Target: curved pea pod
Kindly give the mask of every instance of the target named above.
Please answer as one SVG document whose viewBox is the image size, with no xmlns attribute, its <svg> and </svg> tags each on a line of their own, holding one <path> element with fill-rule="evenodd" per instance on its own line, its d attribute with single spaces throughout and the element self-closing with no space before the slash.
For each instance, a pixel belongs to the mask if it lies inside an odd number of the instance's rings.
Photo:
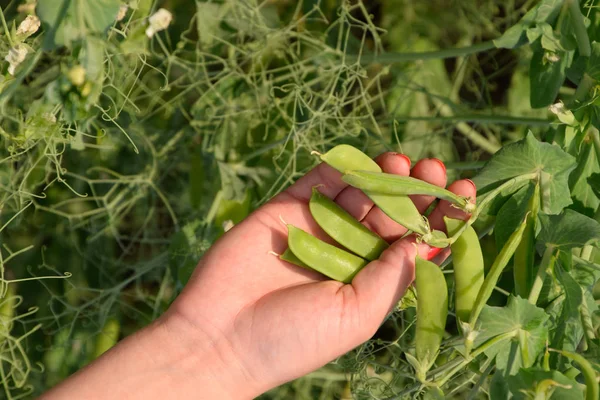
<svg viewBox="0 0 600 400">
<path fill-rule="evenodd" d="M 366 227 L 353 217 L 335 202 L 322 194 L 314 187 L 313 191 L 309 204 L 310 211 L 313 217 L 320 227 L 332 238 L 347 249 L 351 251 L 359 256 L 368 260 L 374 260 L 378 258 L 383 251 L 389 247 L 388 243 Z"/>
<path fill-rule="evenodd" d="M 439 266 L 429 261 L 417 257 L 416 265 L 417 315 L 415 343 L 415 357 L 407 353 L 406 357 L 415 369 L 417 377 L 421 382 L 425 382 L 427 372 L 436 360 L 445 331 L 446 322 L 448 311 L 448 292 L 445 278 Z"/>
<path fill-rule="evenodd" d="M 468 226 L 451 246 L 452 257 L 452 261 L 454 268 L 455 290 L 455 312 L 460 321 L 465 322 L 469 321 L 471 311 L 474 305 L 481 287 L 484 281 L 484 261 L 481 247 L 479 241 L 478 235 L 472 227 Z M 465 222 L 460 220 L 445 218 L 444 219 L 447 229 L 449 235 L 452 236 L 462 227 Z"/>
<path fill-rule="evenodd" d="M 357 256 L 325 242 L 292 225 L 288 224 L 288 246 L 296 257 L 311 268 L 327 276 L 332 279 L 346 283 L 350 283 L 355 275 L 369 262 Z"/>
<path fill-rule="evenodd" d="M 290 248 L 287 248 L 284 253 L 279 256 L 280 259 L 284 261 L 288 262 L 300 267 L 308 269 L 312 269 L 310 267 L 303 262 L 292 252 Z"/>
<path fill-rule="evenodd" d="M 391 195 L 386 193 L 375 192 L 368 190 L 363 190 L 366 195 L 387 215 L 396 222 L 402 225 L 412 231 L 424 235 L 430 232 L 429 226 L 426 220 L 420 213 L 410 198 L 406 196 Z M 375 173 L 381 173 L 381 169 L 378 164 L 365 154 L 359 150 L 349 145 L 338 145 L 326 153 L 320 156 L 321 160 L 342 173 L 349 171 L 356 170 L 369 171 Z"/>
<path fill-rule="evenodd" d="M 367 155 L 353 146 L 343 144 L 336 146 L 324 154 L 314 153 L 319 155 L 322 161 L 323 161 L 340 172 L 344 173 L 344 171 L 358 169 L 375 172 L 381 172 L 381 169 L 377 163 Z"/>
<path fill-rule="evenodd" d="M 570 359 L 578 364 L 584 377 L 585 382 L 586 386 L 586 400 L 596 400 L 600 399 L 600 387 L 597 378 L 595 370 L 589 361 L 581 355 L 573 352 L 558 350 L 552 350 Z"/>
<path fill-rule="evenodd" d="M 485 278 L 474 305 L 469 320 L 470 329 L 474 329 L 479 315 L 491 295 L 498 280 L 504 269 L 514 254 L 521 241 L 524 232 L 527 225 L 527 215 L 525 219 L 520 225 L 518 229 L 510 236 L 491 266 L 488 274 Z"/>
<path fill-rule="evenodd" d="M 119 336 L 120 328 L 120 324 L 118 320 L 113 318 L 109 318 L 106 322 L 100 333 L 98 335 L 96 339 L 95 347 L 94 352 L 94 358 L 98 357 L 111 348 L 117 343 Z"/>
<path fill-rule="evenodd" d="M 468 198 L 460 196 L 448 190 L 412 177 L 386 173 L 361 170 L 356 168 L 353 170 L 347 170 L 342 177 L 343 181 L 354 187 L 371 192 L 388 194 L 389 195 L 430 195 L 451 202 L 458 208 L 470 213 L 475 210 L 475 204 L 470 202 Z"/>
<path fill-rule="evenodd" d="M 527 225 L 521 242 L 515 252 L 514 259 L 514 265 L 513 270 L 515 286 L 515 293 L 523 298 L 527 298 L 532 287 L 535 276 L 535 244 L 536 240 L 535 236 L 536 230 L 537 215 L 539 210 L 539 185 L 536 185 L 534 192 L 529 202 L 528 207 L 530 213 L 526 220 Z"/>
</svg>

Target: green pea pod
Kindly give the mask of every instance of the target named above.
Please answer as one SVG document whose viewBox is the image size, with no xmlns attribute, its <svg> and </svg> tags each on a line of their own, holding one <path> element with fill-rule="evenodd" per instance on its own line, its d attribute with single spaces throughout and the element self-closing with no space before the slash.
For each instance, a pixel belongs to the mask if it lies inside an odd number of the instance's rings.
<svg viewBox="0 0 600 400">
<path fill-rule="evenodd" d="M 334 246 L 324 242 L 302 230 L 298 228 L 288 224 L 288 245 L 291 250 L 300 260 L 311 268 L 335 280 L 347 283 L 351 283 L 352 279 L 368 262 L 368 261 Z"/>
<path fill-rule="evenodd" d="M 522 298 L 528 298 L 535 276 L 535 242 L 536 224 L 539 207 L 539 185 L 536 185 L 534 192 L 529 202 L 528 209 L 530 213 L 526 220 L 527 225 L 521 242 L 515 251 L 514 260 L 514 266 L 513 270 L 515 286 L 515 293 Z"/>
<path fill-rule="evenodd" d="M 120 325 L 119 321 L 113 318 L 107 320 L 104 326 L 101 331 L 98 335 L 96 340 L 94 354 L 94 358 L 98 357 L 111 348 L 117 343 L 119 337 Z"/>
<path fill-rule="evenodd" d="M 406 196 L 391 195 L 384 193 L 379 193 L 367 190 L 363 190 L 366 195 L 387 215 L 392 219 L 408 229 L 424 236 L 430 232 L 428 223 L 420 213 L 410 198 Z M 326 153 L 320 156 L 321 160 L 342 173 L 353 170 L 369 171 L 375 173 L 381 173 L 381 168 L 369 157 L 358 149 L 348 145 L 338 145 Z"/>
<path fill-rule="evenodd" d="M 596 400 L 600 399 L 600 389 L 595 370 L 588 360 L 579 354 L 567 351 L 557 350 L 552 350 L 570 359 L 578 364 L 584 377 L 586 386 L 586 400 Z"/>
<path fill-rule="evenodd" d="M 310 267 L 303 262 L 288 248 L 285 251 L 279 258 L 284 261 L 288 262 L 300 267 L 308 269 L 312 269 Z"/>
<path fill-rule="evenodd" d="M 455 289 L 455 309 L 456 315 L 460 321 L 465 322 L 469 321 L 471 311 L 476 301 L 479 292 L 484 280 L 484 263 L 482 251 L 479 241 L 478 235 L 472 227 L 468 226 L 451 246 L 452 256 L 452 262 L 454 267 Z M 465 222 L 460 220 L 445 218 L 444 219 L 448 233 L 452 237 L 462 226 Z"/>
<path fill-rule="evenodd" d="M 352 170 L 346 170 L 342 180 L 354 187 L 371 192 L 393 195 L 429 195 L 452 202 L 459 208 L 469 212 L 473 212 L 475 208 L 475 204 L 471 203 L 468 198 L 460 196 L 450 191 L 440 187 L 415 178 L 393 174 L 378 172 L 359 170 L 355 168 Z"/>
<path fill-rule="evenodd" d="M 417 302 L 417 314 L 415 344 L 416 359 L 407 353 L 407 358 L 415 368 L 417 377 L 423 383 L 426 379 L 426 374 L 437 358 L 442 340 L 444 336 L 448 309 L 448 292 L 445 278 L 439 266 L 429 261 L 417 257 L 415 270 L 416 278 Z"/>
<path fill-rule="evenodd" d="M 313 191 L 309 204 L 310 211 L 314 219 L 325 232 L 338 243 L 359 256 L 368 260 L 374 260 L 378 258 L 383 251 L 389 247 L 388 243 L 366 227 L 353 217 L 336 203 L 322 194 L 314 187 Z"/>
<path fill-rule="evenodd" d="M 353 146 L 343 144 L 336 146 L 323 155 L 319 154 L 322 161 L 323 161 L 332 167 L 343 173 L 347 170 L 361 169 L 362 170 L 376 172 L 381 172 L 381 169 L 377 163 L 367 155 Z"/>
<path fill-rule="evenodd" d="M 529 213 L 519 227 L 509 238 L 494 261 L 487 276 L 486 276 L 482 286 L 479 292 L 471 313 L 469 321 L 469 325 L 473 329 L 480 313 L 491 295 L 502 272 L 514 254 L 521 240 L 527 224 L 527 217 Z"/>
</svg>

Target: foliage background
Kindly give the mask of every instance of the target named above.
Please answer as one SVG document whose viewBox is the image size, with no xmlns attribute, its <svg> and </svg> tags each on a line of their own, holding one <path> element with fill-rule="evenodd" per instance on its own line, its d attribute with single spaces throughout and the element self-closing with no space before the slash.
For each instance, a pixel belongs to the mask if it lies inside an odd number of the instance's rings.
<svg viewBox="0 0 600 400">
<path fill-rule="evenodd" d="M 43 23 L 41 31 L 22 41 L 29 54 L 12 77 L 5 61 L 0 66 L 0 244 L 4 323 L 0 362 L 5 398 L 33 397 L 88 363 L 97 355 L 96 343 L 117 326 L 121 338 L 139 329 L 161 314 L 182 288 L 199 258 L 224 231 L 224 224 L 235 223 L 318 163 L 310 151 L 322 151 L 340 142 L 353 144 L 372 155 L 388 150 L 406 153 L 414 160 L 435 156 L 448 164 L 450 179 L 473 176 L 486 160 L 503 145 L 523 138 L 529 129 L 539 136 L 555 123 L 546 108 L 531 108 L 529 66 L 533 51 L 527 46 L 514 50 L 490 48 L 447 58 L 443 53 L 422 61 L 410 53 L 473 46 L 498 38 L 537 2 L 530 0 L 390 0 L 354 1 L 228 0 L 210 2 L 182 0 L 80 0 L 59 17 L 52 0 L 39 0 L 37 12 Z M 415 310 L 409 309 L 388 321 L 374 339 L 323 369 L 264 395 L 264 399 L 350 398 L 350 386 L 356 398 L 385 398 L 390 380 L 410 379 L 410 368 L 400 356 L 409 339 Z M 0 36 L 0 56 L 16 45 L 15 27 L 33 10 L 33 1 L 1 1 L 5 30 Z M 162 7 L 174 14 L 169 29 L 147 38 L 148 17 Z M 467 370 L 457 378 L 449 394 L 464 398 L 475 382 Z M 497 252 L 493 238 L 482 240 L 488 265 Z M 408 53 L 402 62 L 391 62 L 380 53 Z M 569 81 L 560 88 L 560 96 L 575 93 Z M 129 6 L 122 21 L 114 21 L 121 5 Z"/>
</svg>

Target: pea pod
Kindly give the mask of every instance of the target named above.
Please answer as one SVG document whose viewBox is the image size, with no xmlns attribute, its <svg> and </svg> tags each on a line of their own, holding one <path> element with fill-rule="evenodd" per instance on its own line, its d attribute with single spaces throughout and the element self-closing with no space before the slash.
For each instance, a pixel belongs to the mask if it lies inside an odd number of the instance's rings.
<svg viewBox="0 0 600 400">
<path fill-rule="evenodd" d="M 389 247 L 386 241 L 367 228 L 332 200 L 322 194 L 314 187 L 313 191 L 309 204 L 310 211 L 314 219 L 325 232 L 338 243 L 359 256 L 368 260 L 374 260 L 378 258 L 383 251 Z"/>
<path fill-rule="evenodd" d="M 302 230 L 292 225 L 288 224 L 288 246 L 296 257 L 311 268 L 335 280 L 347 283 L 351 283 L 352 279 L 368 262 L 364 259 L 334 246 L 324 242 Z"/>
<path fill-rule="evenodd" d="M 479 292 L 471 313 L 469 321 L 469 325 L 473 329 L 480 313 L 491 295 L 502 272 L 514 254 L 521 240 L 527 224 L 525 219 L 520 225 L 519 227 L 509 238 L 494 261 L 487 276 L 486 276 L 482 286 Z"/>
<path fill-rule="evenodd" d="M 535 239 L 537 216 L 539 208 L 539 183 L 535 188 L 534 192 L 529 202 L 528 207 L 530 213 L 526 220 L 527 225 L 521 242 L 515 251 L 513 272 L 514 276 L 515 288 L 515 293 L 523 298 L 527 298 L 533 285 L 535 274 L 534 266 L 535 260 Z"/>
<path fill-rule="evenodd" d="M 460 196 L 450 191 L 440 187 L 415 178 L 380 172 L 366 171 L 355 168 L 353 170 L 349 170 L 344 171 L 343 181 L 354 187 L 371 192 L 388 194 L 389 195 L 429 195 L 452 202 L 459 208 L 467 212 L 473 212 L 475 208 L 475 204 L 471 203 L 468 198 Z"/>
<path fill-rule="evenodd" d="M 600 399 L 600 389 L 595 370 L 588 360 L 579 354 L 567 351 L 557 350 L 552 350 L 570 359 L 578 364 L 584 377 L 586 386 L 586 400 L 596 400 Z"/>
<path fill-rule="evenodd" d="M 448 292 L 445 278 L 439 266 L 429 261 L 417 257 L 415 270 L 416 278 L 417 302 L 417 314 L 415 347 L 416 359 L 407 353 L 407 358 L 415 368 L 417 377 L 423 383 L 426 379 L 426 374 L 436 360 L 445 331 L 446 322 L 448 311 Z"/>
<path fill-rule="evenodd" d="M 107 320 L 104 326 L 98 336 L 96 340 L 95 348 L 94 353 L 94 358 L 98 357 L 111 348 L 117 343 L 119 337 L 120 325 L 119 321 L 113 318 Z"/>
<path fill-rule="evenodd" d="M 454 269 L 455 289 L 455 312 L 460 321 L 465 322 L 469 321 L 471 311 L 474 305 L 481 287 L 484 281 L 484 263 L 482 251 L 479 241 L 478 235 L 472 227 L 468 226 L 464 231 L 451 246 L 452 256 L 452 261 Z M 444 218 L 448 233 L 452 237 L 462 226 L 466 222 L 454 219 L 450 219 Z"/>
<path fill-rule="evenodd" d="M 284 253 L 279 256 L 280 259 L 284 261 L 288 262 L 300 267 L 308 269 L 312 269 L 310 267 L 303 262 L 288 248 L 289 249 L 286 249 Z"/>
<path fill-rule="evenodd" d="M 428 234 L 430 230 L 428 223 L 418 210 L 410 198 L 406 196 L 391 195 L 384 193 L 379 193 L 368 190 L 363 190 L 366 195 L 387 215 L 392 219 L 408 229 L 419 234 L 424 235 Z M 340 172 L 345 173 L 346 171 L 357 170 L 369 171 L 373 173 L 381 173 L 381 168 L 368 156 L 352 146 L 344 145 L 338 145 L 326 153 L 319 156 L 323 161 Z"/>
</svg>

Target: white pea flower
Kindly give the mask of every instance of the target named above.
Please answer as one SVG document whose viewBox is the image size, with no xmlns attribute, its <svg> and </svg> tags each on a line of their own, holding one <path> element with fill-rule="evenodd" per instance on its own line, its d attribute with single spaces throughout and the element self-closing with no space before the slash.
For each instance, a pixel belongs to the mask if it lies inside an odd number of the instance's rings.
<svg viewBox="0 0 600 400">
<path fill-rule="evenodd" d="M 124 4 L 122 6 L 121 4 L 119 11 L 117 15 L 116 20 L 119 21 L 123 20 L 128 10 L 128 5 Z"/>
<path fill-rule="evenodd" d="M 155 13 L 149 17 L 149 21 L 150 25 L 146 30 L 146 34 L 150 39 L 156 33 L 160 31 L 164 30 L 169 26 L 171 22 L 173 17 L 171 13 L 167 10 L 162 8 Z"/>
<path fill-rule="evenodd" d="M 25 59 L 28 53 L 28 50 L 26 46 L 22 44 L 17 44 L 15 47 L 11 48 L 5 58 L 6 61 L 10 63 L 8 70 L 9 74 L 14 75 L 16 69 Z"/>
<path fill-rule="evenodd" d="M 20 36 L 28 37 L 37 32 L 41 24 L 40 20 L 37 16 L 33 15 L 28 15 L 25 20 L 22 21 L 19 25 L 16 32 L 17 35 Z"/>
<path fill-rule="evenodd" d="M 564 103 L 560 102 L 553 104 L 548 107 L 549 111 L 556 115 L 561 122 L 572 126 L 576 125 L 577 121 L 574 116 L 574 114 L 570 110 L 565 107 Z"/>
</svg>

